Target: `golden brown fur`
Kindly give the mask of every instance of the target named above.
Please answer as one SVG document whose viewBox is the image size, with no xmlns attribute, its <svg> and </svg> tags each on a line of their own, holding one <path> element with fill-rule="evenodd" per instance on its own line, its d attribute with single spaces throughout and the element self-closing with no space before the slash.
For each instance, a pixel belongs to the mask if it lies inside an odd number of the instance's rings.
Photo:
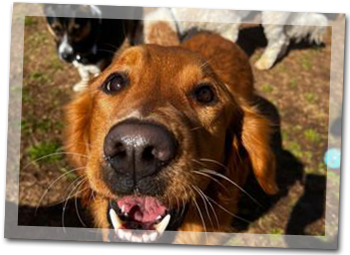
<svg viewBox="0 0 350 255">
<path fill-rule="evenodd" d="M 230 231 L 230 224 L 233 218 L 227 211 L 235 213 L 241 191 L 230 182 L 243 186 L 248 172 L 252 170 L 263 189 L 270 194 L 276 192 L 275 177 L 275 160 L 269 144 L 271 131 L 269 121 L 260 115 L 252 103 L 254 99 L 253 80 L 252 72 L 247 57 L 236 45 L 216 35 L 204 33 L 195 36 L 178 47 L 165 47 L 153 45 L 146 45 L 127 49 L 96 79 L 92 83 L 89 90 L 79 95 L 68 107 L 67 151 L 75 154 L 71 159 L 75 167 L 84 167 L 80 174 L 88 178 L 87 187 L 94 191 L 96 199 L 89 203 L 97 228 L 110 228 L 106 216 L 108 199 L 117 198 L 119 194 L 113 194 L 108 188 L 101 177 L 103 161 L 103 141 L 108 131 L 112 126 L 130 116 L 143 119 L 150 119 L 161 124 L 174 133 L 181 145 L 181 151 L 177 161 L 161 173 L 170 180 L 165 192 L 159 195 L 159 199 L 171 207 L 178 207 L 179 199 L 189 204 L 189 208 L 179 231 L 198 231 L 225 232 Z M 104 95 L 99 88 L 109 74 L 121 70 L 129 73 L 131 85 L 116 96 Z M 192 87 L 204 81 L 212 83 L 215 88 L 219 102 L 212 106 L 202 106 L 193 101 L 188 94 Z M 198 193 L 202 192 L 222 207 L 212 203 L 218 222 L 214 221 L 214 213 L 206 211 L 205 202 Z M 203 169 L 208 169 L 223 175 L 232 181 L 213 175 L 209 178 Z M 192 240 L 175 239 L 176 243 L 199 243 L 194 235 Z M 87 191 L 86 198 L 91 195 Z"/>
</svg>

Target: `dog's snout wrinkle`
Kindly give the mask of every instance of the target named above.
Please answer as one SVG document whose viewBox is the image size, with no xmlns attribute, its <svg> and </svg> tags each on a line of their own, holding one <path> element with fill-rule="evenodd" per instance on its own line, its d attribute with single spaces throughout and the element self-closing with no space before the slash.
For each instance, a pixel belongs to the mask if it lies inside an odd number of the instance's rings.
<svg viewBox="0 0 350 255">
<path fill-rule="evenodd" d="M 113 127 L 106 136 L 104 144 L 104 153 L 112 168 L 123 178 L 132 178 L 136 184 L 142 179 L 146 177 L 153 176 L 166 166 L 175 158 L 177 150 L 177 143 L 172 133 L 162 126 L 143 122 L 132 123 L 124 122 Z"/>
</svg>

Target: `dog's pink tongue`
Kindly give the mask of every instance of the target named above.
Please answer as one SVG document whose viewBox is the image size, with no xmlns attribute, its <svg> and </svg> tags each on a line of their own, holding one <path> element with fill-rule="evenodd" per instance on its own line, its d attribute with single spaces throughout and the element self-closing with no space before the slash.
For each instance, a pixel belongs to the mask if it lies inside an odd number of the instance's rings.
<svg viewBox="0 0 350 255">
<path fill-rule="evenodd" d="M 126 213 L 128 213 L 128 216 L 132 218 L 136 221 L 145 223 L 146 222 L 152 222 L 156 220 L 159 215 L 162 216 L 166 213 L 166 207 L 161 204 L 158 200 L 152 197 L 135 197 L 131 196 L 129 197 L 125 197 L 118 200 L 118 204 L 119 208 L 123 208 Z"/>
</svg>

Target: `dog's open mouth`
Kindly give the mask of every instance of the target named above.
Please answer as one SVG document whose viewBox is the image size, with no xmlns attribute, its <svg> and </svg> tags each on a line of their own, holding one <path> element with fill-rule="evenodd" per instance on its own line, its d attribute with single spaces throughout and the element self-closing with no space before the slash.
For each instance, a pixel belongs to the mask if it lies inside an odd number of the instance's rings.
<svg viewBox="0 0 350 255">
<path fill-rule="evenodd" d="M 127 196 L 114 201 L 110 201 L 108 216 L 110 222 L 114 229 L 114 239 L 118 239 L 123 241 L 140 242 L 154 242 L 160 238 L 165 230 L 167 229 L 172 218 L 170 210 L 159 201 L 156 198 L 147 196 L 146 197 L 136 196 Z M 141 230 L 148 230 L 146 231 L 139 231 Z"/>
</svg>

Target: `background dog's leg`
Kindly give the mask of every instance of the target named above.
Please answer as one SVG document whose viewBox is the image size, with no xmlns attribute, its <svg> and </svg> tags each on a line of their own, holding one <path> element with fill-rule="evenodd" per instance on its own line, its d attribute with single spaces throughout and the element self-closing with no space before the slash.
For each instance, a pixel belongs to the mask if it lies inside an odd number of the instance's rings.
<svg viewBox="0 0 350 255">
<path fill-rule="evenodd" d="M 79 74 L 81 78 L 81 81 L 73 86 L 73 90 L 77 92 L 84 90 L 87 86 L 89 82 L 90 78 L 89 70 L 85 66 L 81 64 L 76 61 L 72 63 L 75 65 L 74 66 L 78 69 Z"/>
<path fill-rule="evenodd" d="M 225 38 L 233 42 L 236 42 L 238 38 L 240 25 L 241 25 L 241 22 L 233 24 L 232 25 L 224 34 L 221 35 Z"/>
<path fill-rule="evenodd" d="M 101 69 L 96 65 L 89 65 L 88 68 L 89 73 L 91 73 L 93 77 L 97 77 L 101 72 Z"/>
<path fill-rule="evenodd" d="M 145 43 L 149 44 L 150 43 L 157 44 L 165 46 L 177 45 L 179 44 L 178 31 L 176 26 L 176 22 L 169 8 L 158 8 L 158 9 L 150 13 L 145 17 L 144 24 L 144 39 Z"/>
<path fill-rule="evenodd" d="M 289 44 L 289 38 L 285 35 L 284 30 L 284 26 L 282 25 L 270 24 L 264 24 L 263 27 L 264 27 L 264 31 L 268 41 L 268 44 L 262 56 L 255 64 L 256 68 L 260 69 L 261 70 L 266 70 L 271 68 L 279 57 L 283 54 L 285 53 Z"/>
</svg>

